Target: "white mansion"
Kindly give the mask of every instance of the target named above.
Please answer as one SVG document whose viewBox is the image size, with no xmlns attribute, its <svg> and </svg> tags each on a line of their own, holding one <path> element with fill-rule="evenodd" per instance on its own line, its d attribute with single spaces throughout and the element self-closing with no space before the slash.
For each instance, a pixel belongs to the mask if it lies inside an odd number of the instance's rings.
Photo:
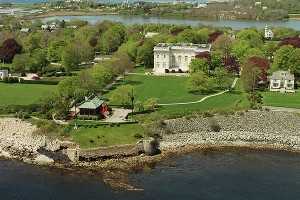
<svg viewBox="0 0 300 200">
<path fill-rule="evenodd" d="M 211 50 L 211 45 L 209 44 L 186 44 L 184 43 L 180 44 L 176 44 L 160 43 L 154 47 L 154 67 L 153 71 L 156 73 L 180 72 L 188 72 L 189 70 L 189 66 L 192 60 L 200 53 L 206 52 L 210 52 Z"/>
</svg>

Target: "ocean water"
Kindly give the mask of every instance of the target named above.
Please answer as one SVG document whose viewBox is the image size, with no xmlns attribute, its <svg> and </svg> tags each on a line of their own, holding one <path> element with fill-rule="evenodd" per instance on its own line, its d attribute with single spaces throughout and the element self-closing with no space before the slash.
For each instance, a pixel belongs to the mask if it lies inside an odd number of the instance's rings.
<svg viewBox="0 0 300 200">
<path fill-rule="evenodd" d="M 0 197 L 4 200 L 31 200 L 35 199 L 52 200 L 94 200 L 98 199 L 111 200 L 161 200 L 266 200 L 295 200 L 300 199 L 300 155 L 296 154 L 281 152 L 228 151 L 222 152 L 202 152 L 192 153 L 187 155 L 166 160 L 158 165 L 153 169 L 145 172 L 132 173 L 130 176 L 131 183 L 139 188 L 143 188 L 145 191 L 116 191 L 104 184 L 100 176 L 94 176 L 82 173 L 67 172 L 56 169 L 40 168 L 13 161 L 0 161 Z"/>
</svg>

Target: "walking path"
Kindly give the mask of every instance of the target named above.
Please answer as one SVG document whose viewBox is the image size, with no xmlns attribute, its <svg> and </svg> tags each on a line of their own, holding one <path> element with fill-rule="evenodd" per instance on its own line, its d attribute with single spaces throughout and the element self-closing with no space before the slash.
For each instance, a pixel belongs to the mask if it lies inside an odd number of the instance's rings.
<svg viewBox="0 0 300 200">
<path fill-rule="evenodd" d="M 187 102 L 174 103 L 164 104 L 158 104 L 158 106 L 167 106 L 182 105 L 186 105 L 195 104 L 203 102 L 208 99 L 214 97 L 221 95 L 230 91 L 228 88 L 227 90 L 214 94 L 206 96 L 207 97 L 204 97 L 201 99 L 197 101 Z M 231 88 L 233 89 L 235 87 L 238 80 L 238 78 L 235 78 L 235 79 L 232 84 Z"/>
</svg>

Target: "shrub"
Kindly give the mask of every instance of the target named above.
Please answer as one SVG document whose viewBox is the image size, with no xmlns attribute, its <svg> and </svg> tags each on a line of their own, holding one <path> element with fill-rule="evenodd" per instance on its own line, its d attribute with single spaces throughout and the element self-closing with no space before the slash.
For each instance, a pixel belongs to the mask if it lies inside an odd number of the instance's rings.
<svg viewBox="0 0 300 200">
<path fill-rule="evenodd" d="M 135 135 L 134 133 L 134 138 L 139 139 L 140 139 L 144 138 L 142 134 L 138 133 L 136 133 Z"/>
<path fill-rule="evenodd" d="M 144 106 L 145 110 L 154 111 L 158 104 L 158 100 L 155 98 L 151 98 L 149 99 L 144 102 Z"/>
<path fill-rule="evenodd" d="M 3 81 L 6 83 L 19 83 L 19 78 L 15 77 L 6 77 L 6 79 L 5 77 Z"/>
<path fill-rule="evenodd" d="M 209 121 L 209 127 L 211 131 L 216 132 L 220 132 L 221 131 L 221 127 L 217 121 L 213 118 L 212 117 Z"/>
<path fill-rule="evenodd" d="M 169 69 L 165 69 L 165 73 L 169 73 L 170 72 Z"/>
<path fill-rule="evenodd" d="M 52 85 L 56 85 L 60 82 L 58 81 L 41 80 L 28 80 L 20 79 L 20 83 L 25 84 L 37 84 Z"/>
<path fill-rule="evenodd" d="M 204 112 L 203 115 L 204 118 L 213 117 L 213 116 L 214 115 L 209 112 Z"/>
</svg>

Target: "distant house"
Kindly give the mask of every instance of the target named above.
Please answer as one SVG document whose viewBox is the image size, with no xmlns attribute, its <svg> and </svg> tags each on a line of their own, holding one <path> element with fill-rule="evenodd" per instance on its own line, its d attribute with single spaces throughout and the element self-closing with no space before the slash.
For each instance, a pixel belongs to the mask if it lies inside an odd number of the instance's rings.
<svg viewBox="0 0 300 200">
<path fill-rule="evenodd" d="M 294 75 L 287 71 L 276 71 L 269 77 L 270 81 L 270 91 L 288 92 L 295 92 L 295 79 Z"/>
<path fill-rule="evenodd" d="M 41 26 L 41 29 L 44 30 L 50 31 L 50 32 L 56 29 L 57 29 L 57 27 L 56 23 L 52 23 L 50 24 L 45 24 Z"/>
<path fill-rule="evenodd" d="M 155 36 L 160 34 L 156 32 L 148 32 L 145 34 L 145 38 L 153 38 Z"/>
<path fill-rule="evenodd" d="M 9 76 L 8 71 L 9 70 L 0 70 L 0 80 L 2 80 L 8 77 Z"/>
<path fill-rule="evenodd" d="M 267 26 L 265 28 L 265 37 L 264 35 L 265 39 L 273 39 L 274 38 L 274 34 L 272 30 Z"/>
<path fill-rule="evenodd" d="M 32 30 L 29 28 L 23 28 L 19 31 L 21 32 L 24 33 L 28 33 Z"/>
<path fill-rule="evenodd" d="M 86 98 L 86 100 L 78 107 L 79 109 L 79 115 L 82 116 L 96 116 L 102 119 L 105 118 L 107 118 L 110 112 L 109 113 L 109 108 L 107 104 L 102 100 L 98 97 L 97 96 L 90 98 Z"/>
</svg>

